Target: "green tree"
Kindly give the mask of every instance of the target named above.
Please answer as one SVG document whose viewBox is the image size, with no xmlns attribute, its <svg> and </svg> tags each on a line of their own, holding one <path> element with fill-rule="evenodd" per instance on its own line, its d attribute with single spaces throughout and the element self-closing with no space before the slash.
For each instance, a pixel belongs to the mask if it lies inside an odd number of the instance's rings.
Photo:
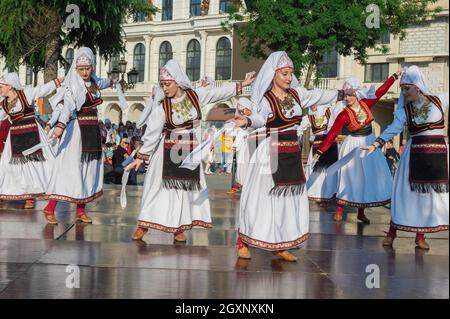
<svg viewBox="0 0 450 319">
<path fill-rule="evenodd" d="M 397 36 L 401 39 L 405 36 L 405 28 L 412 24 L 419 22 L 436 13 L 441 9 L 429 10 L 429 5 L 438 0 L 338 0 L 334 1 L 324 0 L 255 0 L 245 1 L 247 9 L 234 7 L 224 27 L 229 28 L 234 27 L 235 35 L 238 35 L 242 45 L 244 58 L 252 57 L 265 58 L 273 51 L 283 50 L 287 52 L 295 64 L 297 75 L 301 76 L 306 70 L 305 87 L 309 87 L 313 72 L 325 53 L 336 50 L 338 54 L 346 56 L 353 54 L 356 60 L 363 63 L 367 60 L 367 49 L 374 49 L 384 53 L 388 51 L 387 46 L 378 44 L 377 40 L 387 33 Z"/>
<path fill-rule="evenodd" d="M 61 54 L 63 45 L 70 45 L 75 47 L 86 46 L 90 47 L 106 59 L 114 53 L 120 53 L 124 52 L 122 25 L 126 18 L 141 12 L 152 16 L 158 9 L 146 0 L 1 0 L 0 5 L 0 53 L 5 57 L 6 65 L 9 69 L 17 69 L 19 65 L 24 64 L 32 66 L 34 70 L 44 69 L 44 80 L 48 81 L 56 77 L 58 68 L 58 62 L 65 62 Z M 77 19 L 75 10 L 70 9 L 69 5 L 76 5 L 79 10 L 79 26 L 68 28 L 66 21 L 75 22 Z"/>
</svg>

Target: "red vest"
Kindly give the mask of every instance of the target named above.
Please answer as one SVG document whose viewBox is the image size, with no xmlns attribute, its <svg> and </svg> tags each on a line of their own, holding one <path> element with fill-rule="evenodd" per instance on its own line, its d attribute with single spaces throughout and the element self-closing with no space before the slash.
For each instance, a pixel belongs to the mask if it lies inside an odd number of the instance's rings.
<svg viewBox="0 0 450 319">
<path fill-rule="evenodd" d="M 356 112 L 349 107 L 348 106 L 344 108 L 350 120 L 350 124 L 347 127 L 348 131 L 351 132 L 355 132 L 361 129 L 366 126 L 374 120 L 374 118 L 370 109 L 363 101 L 359 101 L 359 103 L 364 111 L 367 115 L 367 117 L 365 121 L 361 124 L 358 120 L 356 114 Z"/>
</svg>

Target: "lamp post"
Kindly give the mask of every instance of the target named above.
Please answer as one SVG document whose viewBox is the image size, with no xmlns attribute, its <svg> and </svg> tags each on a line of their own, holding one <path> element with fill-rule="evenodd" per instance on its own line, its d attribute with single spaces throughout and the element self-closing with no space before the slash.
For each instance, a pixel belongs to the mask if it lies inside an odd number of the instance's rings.
<svg viewBox="0 0 450 319">
<path fill-rule="evenodd" d="M 123 58 L 122 57 L 118 63 L 118 66 L 116 66 L 108 72 L 107 73 L 109 79 L 117 81 L 120 83 L 123 90 L 133 89 L 137 81 L 139 73 L 134 67 L 128 72 L 126 72 L 127 61 Z M 127 75 L 127 80 L 129 81 L 125 81 L 125 72 Z M 119 80 L 121 77 L 120 82 Z"/>
</svg>

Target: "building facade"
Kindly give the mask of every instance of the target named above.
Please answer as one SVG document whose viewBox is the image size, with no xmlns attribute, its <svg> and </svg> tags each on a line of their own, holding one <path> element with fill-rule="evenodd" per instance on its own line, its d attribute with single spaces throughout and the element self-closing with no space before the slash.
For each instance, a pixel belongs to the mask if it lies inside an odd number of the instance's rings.
<svg viewBox="0 0 450 319">
<path fill-rule="evenodd" d="M 247 61 L 243 60 L 238 39 L 229 31 L 224 30 L 222 24 L 227 18 L 226 12 L 234 1 L 239 1 L 245 7 L 245 0 L 152 0 L 154 4 L 161 10 L 150 19 L 139 14 L 124 25 L 124 38 L 126 53 L 122 56 L 114 56 L 107 60 L 97 57 L 97 75 L 107 78 L 107 74 L 123 57 L 127 62 L 127 71 L 134 67 L 139 73 L 138 82 L 134 88 L 126 91 L 126 97 L 130 106 L 124 113 L 119 108 L 117 95 L 114 90 L 108 89 L 103 92 L 104 103 L 99 107 L 99 115 L 102 120 L 108 118 L 114 123 L 137 120 L 154 85 L 158 85 L 159 69 L 168 59 L 175 58 L 186 71 L 194 85 L 198 85 L 201 78 L 208 76 L 215 79 L 217 85 L 243 79 L 247 71 L 258 70 L 263 61 L 259 60 Z M 407 35 L 402 41 L 388 34 L 380 39 L 380 43 L 387 44 L 390 50 L 386 55 L 373 50 L 369 51 L 369 58 L 365 65 L 358 64 L 352 56 L 345 57 L 339 56 L 334 52 L 326 54 L 320 66 L 322 77 L 317 83 L 320 88 L 329 89 L 340 88 L 347 77 L 352 75 L 362 80 L 365 84 L 378 86 L 391 74 L 405 66 L 415 64 L 423 68 L 432 91 L 436 93 L 447 92 L 449 87 L 449 6 L 448 1 L 442 0 L 436 4 L 444 9 L 434 18 L 419 24 L 410 26 L 406 31 Z M 397 82 L 374 109 L 375 122 L 374 127 L 377 135 L 391 122 L 400 91 Z M 206 105 L 203 110 L 203 118 L 207 120 L 212 109 L 219 107 L 231 107 L 236 103 L 236 99 L 223 103 Z M 19 72 L 22 83 L 32 86 L 33 78 L 30 68 L 21 65 Z M 62 54 L 70 64 L 77 50 L 68 47 L 63 49 Z M 43 83 L 43 76 L 39 73 L 38 83 Z M 59 71 L 59 75 L 63 75 L 66 70 L 62 67 Z M 395 141 L 398 146 L 400 138 L 398 136 Z M 0 69 L 5 68 L 1 60 Z"/>
</svg>

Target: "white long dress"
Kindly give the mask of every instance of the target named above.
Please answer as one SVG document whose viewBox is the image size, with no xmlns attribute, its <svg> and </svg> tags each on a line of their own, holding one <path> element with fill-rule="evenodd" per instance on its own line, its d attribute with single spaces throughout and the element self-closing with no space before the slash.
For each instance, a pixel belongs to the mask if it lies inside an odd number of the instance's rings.
<svg viewBox="0 0 450 319">
<path fill-rule="evenodd" d="M 298 246 L 309 238 L 309 205 L 307 192 L 303 191 L 300 195 L 277 196 L 268 194 L 275 185 L 270 170 L 270 145 L 272 137 L 268 137 L 260 143 L 251 158 L 248 167 L 248 171 L 243 186 L 240 203 L 239 230 L 239 238 L 248 245 L 271 251 L 284 250 Z M 316 104 L 320 105 L 335 102 L 337 97 L 337 91 L 307 90 L 303 88 L 296 88 L 301 102 L 301 106 L 294 101 L 293 116 L 298 116 L 302 114 L 302 107 L 306 108 Z M 264 126 L 268 118 L 273 115 L 268 101 L 265 97 L 260 104 L 258 112 L 250 116 L 254 129 Z M 297 130 L 297 125 L 281 131 Z"/>
<path fill-rule="evenodd" d="M 233 145 L 233 147 L 237 153 L 236 158 L 236 182 L 242 185 L 248 168 L 249 156 L 247 141 L 248 134 L 252 133 L 251 132 L 251 128 L 245 129 L 237 128 L 235 134 L 235 139 Z"/>
<path fill-rule="evenodd" d="M 103 195 L 104 162 L 102 158 L 86 162 L 81 160 L 82 148 L 82 138 L 79 124 L 75 114 L 71 114 L 71 119 L 66 128 L 61 139 L 56 156 L 55 162 L 51 172 L 51 178 L 46 191 L 46 199 L 81 204 L 90 202 Z M 112 84 L 109 79 L 99 79 L 96 84 L 100 90 L 108 87 Z M 93 95 L 94 101 L 100 98 L 100 92 L 98 91 Z M 58 117 L 52 117 L 52 121 L 56 121 Z"/>
<path fill-rule="evenodd" d="M 308 168 L 305 173 L 307 180 L 307 188 L 309 200 L 319 202 L 328 201 L 333 200 L 337 192 L 338 180 L 337 173 L 330 176 L 327 175 L 325 170 L 311 172 Z M 327 117 L 324 117 L 325 123 L 322 124 L 326 126 L 324 131 L 320 132 L 320 135 L 326 135 L 328 131 L 332 126 L 337 116 L 342 110 L 344 106 L 342 103 L 338 103 L 330 109 L 331 115 L 327 122 Z M 311 127 L 310 119 L 309 116 L 304 116 L 298 130 L 298 135 L 301 136 L 305 130 Z M 328 108 L 321 108 L 315 112 L 310 112 L 309 115 L 323 116 Z M 313 153 L 313 149 L 311 145 L 308 157 L 308 163 L 312 163 Z"/>
<path fill-rule="evenodd" d="M 51 171 L 54 161 L 54 154 L 50 144 L 42 149 L 45 161 L 31 161 L 21 164 L 10 164 L 12 152 L 10 139 L 12 139 L 9 132 L 0 161 L 0 199 L 5 200 L 23 200 L 27 199 L 38 198 L 44 195 L 51 175 Z M 47 96 L 56 89 L 56 84 L 54 80 L 47 83 L 31 88 L 25 88 L 23 91 L 30 106 L 34 106 L 34 101 L 39 98 Z M 47 141 L 47 136 L 43 128 L 37 123 L 41 143 Z M 10 113 L 17 113 L 22 111 L 22 105 L 19 99 Z M 0 109 L 0 119 L 4 119 L 6 115 L 2 109 Z"/>
<path fill-rule="evenodd" d="M 392 192 L 391 213 L 391 224 L 396 228 L 400 230 L 414 232 L 435 232 L 449 229 L 449 193 L 438 193 L 431 189 L 429 193 L 420 193 L 411 190 L 409 182 L 409 171 L 410 151 L 412 139 L 410 137 L 401 155 L 398 167 L 395 174 Z M 396 135 L 402 132 L 407 122 L 407 116 L 404 108 L 400 108 L 394 113 L 395 119 L 380 136 L 385 142 Z M 442 114 L 433 103 L 426 119 L 415 119 L 415 122 L 420 124 L 437 122 L 442 119 Z M 418 133 L 414 136 L 426 136 L 432 135 L 445 136 L 444 129 L 433 129 Z M 445 112 L 448 108 L 448 93 L 438 95 Z M 448 167 L 448 150 L 447 152 L 447 169 Z M 422 106 L 424 104 L 419 104 L 418 107 Z"/>
<path fill-rule="evenodd" d="M 212 225 L 208 192 L 203 169 L 200 163 L 200 191 L 188 191 L 177 189 L 164 188 L 162 178 L 164 154 L 164 127 L 166 119 L 165 112 L 161 104 L 152 111 L 149 117 L 146 130 L 143 139 L 144 144 L 139 153 L 145 155 L 151 155 L 150 161 L 144 182 L 141 209 L 138 219 L 138 227 L 155 229 L 169 233 L 176 233 L 191 229 L 198 226 L 211 229 Z M 218 101 L 229 99 L 237 93 L 235 84 L 212 89 L 199 88 L 195 90 L 199 98 L 200 106 Z M 183 124 L 183 121 L 177 122 L 177 112 L 173 110 L 172 117 L 176 125 Z M 197 118 L 197 111 L 192 105 L 191 114 L 191 119 Z M 191 133 L 196 129 L 184 129 L 176 132 L 183 133 Z M 188 97 L 185 95 L 179 99 L 172 99 L 172 103 L 176 103 Z"/>
</svg>

